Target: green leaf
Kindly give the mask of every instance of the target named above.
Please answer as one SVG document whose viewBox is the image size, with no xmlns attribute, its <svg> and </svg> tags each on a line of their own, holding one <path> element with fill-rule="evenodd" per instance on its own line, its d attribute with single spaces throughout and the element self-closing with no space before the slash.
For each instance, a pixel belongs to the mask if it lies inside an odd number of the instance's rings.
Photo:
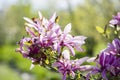
<svg viewBox="0 0 120 80">
<path fill-rule="evenodd" d="M 96 26 L 96 29 L 98 32 L 103 34 L 104 33 L 104 29 L 100 28 L 102 27 Z"/>
</svg>

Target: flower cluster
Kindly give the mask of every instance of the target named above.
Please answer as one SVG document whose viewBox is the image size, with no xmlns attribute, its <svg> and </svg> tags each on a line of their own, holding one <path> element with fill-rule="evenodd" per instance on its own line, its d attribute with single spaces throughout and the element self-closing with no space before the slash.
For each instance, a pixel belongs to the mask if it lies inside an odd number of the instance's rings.
<svg viewBox="0 0 120 80">
<path fill-rule="evenodd" d="M 74 79 L 76 75 L 75 73 L 78 71 L 83 71 L 92 69 L 91 68 L 91 66 L 89 65 L 79 66 L 88 59 L 88 57 L 84 57 L 80 59 L 72 60 L 70 60 L 70 56 L 69 55 L 68 56 L 69 52 L 65 50 L 64 52 L 63 50 L 64 57 L 63 55 L 64 59 L 61 59 L 57 61 L 51 66 L 56 67 L 57 67 L 59 72 L 63 75 L 63 76 L 62 80 L 66 80 L 67 73 L 69 77 L 70 76 L 72 76 L 70 77 Z M 66 56 L 67 54 L 67 58 Z"/>
<path fill-rule="evenodd" d="M 70 56 L 75 56 L 75 52 L 74 49 L 76 49 L 78 51 L 83 51 L 83 49 L 81 47 L 85 42 L 86 37 L 82 36 L 74 36 L 70 34 L 71 28 L 71 24 L 66 25 L 63 31 L 61 29 L 59 24 L 58 26 L 57 20 L 58 18 L 55 12 L 53 15 L 49 20 L 43 17 L 41 13 L 39 11 L 39 18 L 35 18 L 31 19 L 24 17 L 24 18 L 27 22 L 26 24 L 25 22 L 26 28 L 26 30 L 29 35 L 28 37 L 23 37 L 25 38 L 21 39 L 19 43 L 20 47 L 16 51 L 21 53 L 24 57 L 29 59 L 33 61 L 32 62 L 33 65 L 38 64 L 44 67 L 46 66 L 54 68 L 56 67 L 59 72 L 62 73 L 63 76 L 63 80 L 65 80 L 67 76 L 72 74 L 73 78 L 74 78 L 76 70 L 77 71 L 83 70 L 87 69 L 87 66 L 81 66 L 81 67 L 79 66 L 89 58 L 84 57 L 86 58 L 76 60 L 72 60 L 71 61 Z"/>
<path fill-rule="evenodd" d="M 101 76 L 95 79 L 99 80 L 103 79 L 105 80 L 109 80 L 109 76 L 114 77 L 120 76 L 120 45 L 119 34 L 119 30 L 117 30 L 117 27 L 120 26 L 120 13 L 118 13 L 116 17 L 115 15 L 112 20 L 108 23 L 110 23 L 110 25 L 114 26 L 115 30 L 117 33 L 117 38 L 113 40 L 111 44 L 109 43 L 107 48 L 106 48 L 100 52 L 97 57 L 91 58 L 85 57 L 78 59 L 71 60 L 71 56 L 74 57 L 75 55 L 75 50 L 80 51 L 84 51 L 81 46 L 85 43 L 85 41 L 86 37 L 82 36 L 74 36 L 70 34 L 71 30 L 71 23 L 67 24 L 64 29 L 63 32 L 59 24 L 57 23 L 58 19 L 55 12 L 53 15 L 49 20 L 43 17 L 41 13 L 39 11 L 39 18 L 34 18 L 30 19 L 25 17 L 24 18 L 27 22 L 26 24 L 25 22 L 26 30 L 27 34 L 28 32 L 28 36 L 21 39 L 18 44 L 19 44 L 20 47 L 15 50 L 23 55 L 23 57 L 30 59 L 32 61 L 32 65 L 31 68 L 36 64 L 40 65 L 41 66 L 46 67 L 53 70 L 56 70 L 63 75 L 62 80 L 66 80 L 67 78 L 72 79 L 79 80 L 81 75 L 87 80 L 90 80 L 92 75 L 97 73 Z M 95 66 L 89 65 L 83 65 L 83 64 L 85 61 L 90 62 L 91 60 L 97 64 Z M 84 75 L 80 73 L 84 71 L 90 71 L 85 77 Z"/>
<path fill-rule="evenodd" d="M 101 77 L 100 78 L 96 78 L 99 79 L 110 80 L 108 79 L 112 80 L 116 80 L 116 79 L 112 77 L 119 77 L 120 75 L 120 41 L 119 37 L 120 38 L 119 34 L 120 18 L 120 13 L 119 11 L 115 17 L 114 15 L 112 20 L 110 20 L 109 25 L 113 27 L 114 35 L 113 35 L 115 38 L 110 45 L 110 42 L 107 47 L 108 48 L 106 48 L 99 53 L 101 54 L 98 54 L 98 56 L 94 58 L 91 58 L 92 61 L 96 63 L 96 67 L 95 65 L 90 72 L 89 72 L 87 76 L 87 80 L 91 79 L 90 78 L 90 76 L 94 76 L 92 75 L 97 73 L 100 74 Z M 106 28 L 105 26 L 105 31 L 104 31 L 106 34 Z M 110 78 L 108 77 L 111 77 L 111 79 Z"/>
<path fill-rule="evenodd" d="M 88 77 L 91 73 L 92 74 L 100 73 L 101 74 L 103 79 L 108 80 L 108 76 L 107 76 L 109 73 L 109 76 L 119 76 L 120 74 L 120 59 L 119 55 L 120 51 L 120 40 L 118 39 L 114 39 L 112 43 L 113 44 L 108 44 L 108 47 L 102 51 L 101 52 L 98 56 L 96 60 L 95 58 L 96 65 L 97 63 L 96 67 L 94 67 L 92 71 L 88 74 Z"/>
</svg>

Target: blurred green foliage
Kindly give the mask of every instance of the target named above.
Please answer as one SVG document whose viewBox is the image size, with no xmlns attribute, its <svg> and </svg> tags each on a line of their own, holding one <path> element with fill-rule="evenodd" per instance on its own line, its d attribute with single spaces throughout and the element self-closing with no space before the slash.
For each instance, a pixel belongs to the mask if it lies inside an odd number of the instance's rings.
<svg viewBox="0 0 120 80">
<path fill-rule="evenodd" d="M 33 76 L 33 79 L 30 80 L 60 80 L 62 76 L 57 73 L 49 71 L 39 66 L 36 66 L 34 69 L 30 70 L 29 69 L 29 68 L 31 64 L 30 60 L 23 58 L 21 54 L 15 52 L 15 49 L 19 46 L 16 46 L 16 42 L 18 42 L 23 36 L 27 35 L 25 31 L 24 22 L 25 22 L 23 19 L 24 16 L 31 18 L 35 16 L 35 17 L 39 16 L 37 15 L 37 11 L 32 10 L 32 7 L 28 0 L 27 3 L 23 3 L 23 2 L 19 0 L 16 4 L 13 5 L 6 9 L 5 9 L 1 12 L 0 13 L 0 80 L 23 80 L 21 76 L 24 73 L 26 73 Z M 120 8 L 120 4 L 119 6 L 120 1 L 118 0 L 85 0 L 84 4 L 78 5 L 77 7 L 73 8 L 72 7 L 68 0 L 68 9 L 66 10 L 61 10 L 55 11 L 58 13 L 59 19 L 59 24 L 63 26 L 61 27 L 64 28 L 64 26 L 70 22 L 72 23 L 72 33 L 75 35 L 83 35 L 88 37 L 84 46 L 85 52 L 81 53 L 78 53 L 77 51 L 77 58 L 87 55 L 88 56 L 92 56 L 98 54 L 100 50 L 104 48 L 106 44 L 106 39 L 103 38 L 97 31 L 95 27 L 98 26 L 104 27 L 109 21 L 112 17 L 112 15 L 116 13 Z M 45 15 L 47 17 L 53 13 L 49 8 L 45 10 L 40 11 Z M 11 77 L 6 77 L 6 76 L 10 76 Z M 51 6 L 54 7 L 54 5 Z"/>
</svg>

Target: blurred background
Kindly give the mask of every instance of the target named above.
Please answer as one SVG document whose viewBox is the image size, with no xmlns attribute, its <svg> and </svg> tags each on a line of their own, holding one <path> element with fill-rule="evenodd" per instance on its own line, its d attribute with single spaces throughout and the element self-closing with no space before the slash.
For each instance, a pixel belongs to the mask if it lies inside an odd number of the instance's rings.
<svg viewBox="0 0 120 80">
<path fill-rule="evenodd" d="M 68 23 L 72 23 L 72 34 L 77 35 L 83 35 L 87 37 L 86 44 L 83 46 L 85 50 L 85 52 L 80 53 L 76 52 L 76 56 L 77 58 L 85 56 L 94 56 L 98 54 L 100 50 L 101 50 L 106 47 L 107 42 L 106 41 L 97 31 L 95 27 L 98 26 L 104 27 L 109 21 L 112 17 L 112 15 L 116 14 L 120 9 L 120 0 L 0 0 L 0 80 L 61 80 L 61 75 L 57 74 L 59 73 L 52 72 L 43 68 L 39 66 L 34 66 L 36 67 L 31 70 L 29 70 L 31 64 L 30 60 L 23 58 L 21 54 L 15 52 L 15 49 L 20 46 L 15 45 L 22 37 L 26 35 L 24 24 L 25 22 L 23 19 L 24 16 L 29 18 L 38 17 L 38 11 L 41 11 L 43 15 L 49 19 L 51 15 L 55 12 L 56 12 L 59 17 L 59 21 L 58 23 L 62 26 L 62 30 Z"/>
</svg>

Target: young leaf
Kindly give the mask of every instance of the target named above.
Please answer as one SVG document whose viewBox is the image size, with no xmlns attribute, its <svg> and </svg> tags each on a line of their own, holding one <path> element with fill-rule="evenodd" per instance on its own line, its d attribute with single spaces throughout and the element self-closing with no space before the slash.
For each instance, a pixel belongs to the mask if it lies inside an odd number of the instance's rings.
<svg viewBox="0 0 120 80">
<path fill-rule="evenodd" d="M 96 30 L 100 33 L 103 34 L 104 33 L 104 29 L 100 28 L 102 27 L 96 26 Z"/>
</svg>

